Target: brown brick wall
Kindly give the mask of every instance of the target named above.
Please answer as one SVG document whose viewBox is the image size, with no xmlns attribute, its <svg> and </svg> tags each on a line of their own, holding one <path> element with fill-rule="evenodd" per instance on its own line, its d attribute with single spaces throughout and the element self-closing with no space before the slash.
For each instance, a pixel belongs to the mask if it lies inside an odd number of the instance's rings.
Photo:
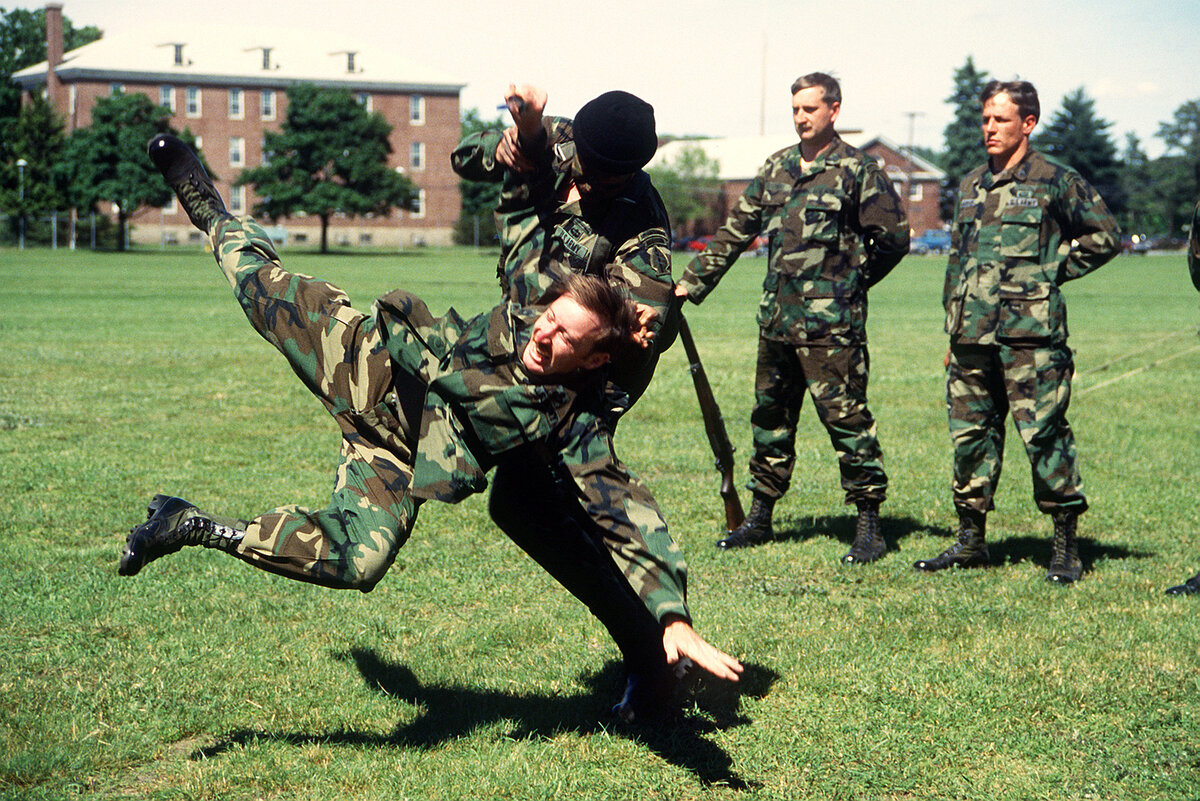
<svg viewBox="0 0 1200 801">
<path fill-rule="evenodd" d="M 460 135 L 458 93 L 426 94 L 424 124 L 410 123 L 410 94 L 371 92 L 371 110 L 380 112 L 392 126 L 390 166 L 400 168 L 426 194 L 424 215 L 395 210 L 386 218 L 340 218 L 330 221 L 330 244 L 366 244 L 401 247 L 416 244 L 447 244 L 461 205 L 457 179 L 450 166 L 450 154 Z M 262 88 L 242 89 L 242 119 L 230 119 L 228 86 L 200 86 L 201 116 L 187 116 L 186 88 L 195 83 L 173 83 L 176 106 L 169 124 L 177 130 L 189 129 L 200 139 L 204 157 L 215 173 L 217 188 L 227 200 L 231 197 L 232 183 L 243 168 L 260 165 L 264 131 L 279 129 L 287 110 L 286 88 L 277 87 L 275 116 L 271 121 L 261 119 Z M 58 98 L 58 106 L 68 121 L 68 130 L 89 125 L 96 101 L 111 94 L 110 82 L 89 81 L 66 83 Z M 186 241 L 192 233 L 185 214 L 180 210 L 165 215 L 159 209 L 142 209 L 134 218 L 136 241 L 159 242 L 164 236 L 173 241 Z M 301 216 L 278 221 L 294 239 L 300 234 L 310 245 L 319 242 L 319 219 Z M 158 103 L 161 83 L 125 83 L 124 92 L 140 92 Z M 243 166 L 230 165 L 230 137 L 244 138 Z M 410 148 L 414 142 L 424 143 L 424 168 L 412 169 Z M 249 213 L 257 199 L 247 186 L 244 213 Z M 73 86 L 75 102 L 73 114 L 68 107 Z"/>
</svg>

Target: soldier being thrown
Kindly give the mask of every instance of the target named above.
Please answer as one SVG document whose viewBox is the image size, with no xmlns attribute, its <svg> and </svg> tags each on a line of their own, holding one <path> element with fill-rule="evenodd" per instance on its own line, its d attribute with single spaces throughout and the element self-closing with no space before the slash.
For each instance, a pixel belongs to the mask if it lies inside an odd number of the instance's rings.
<svg viewBox="0 0 1200 801">
<path fill-rule="evenodd" d="M 175 191 L 193 224 L 211 236 L 216 259 L 253 327 L 286 357 L 295 372 L 333 416 L 344 435 L 331 507 L 314 512 L 285 506 L 247 521 L 213 516 L 176 497 L 156 496 L 148 506 L 149 518 L 130 533 L 118 572 L 133 576 L 147 563 L 189 544 L 221 549 L 260 569 L 327 587 L 370 591 L 386 572 L 410 532 L 420 503 L 429 498 L 454 503 L 486 486 L 485 473 L 504 452 L 533 442 L 550 454 L 569 446 L 571 416 L 603 391 L 595 370 L 635 338 L 639 324 L 634 305 L 600 281 L 571 275 L 542 311 L 505 303 L 488 313 L 465 320 L 453 311 L 435 319 L 420 299 L 399 289 L 377 300 L 370 316 L 352 309 L 345 294 L 331 284 L 284 272 L 265 232 L 250 219 L 231 217 L 195 155 L 175 137 L 163 134 L 150 142 L 150 156 Z M 625 718 L 658 712 L 665 697 L 670 665 L 686 658 L 720 677 L 736 681 L 742 665 L 700 638 L 691 627 L 681 585 L 676 599 L 680 612 L 661 623 L 653 618 L 610 556 L 594 540 L 585 521 L 563 520 L 561 547 L 573 556 L 574 571 L 554 576 L 589 606 L 615 639 L 635 680 L 618 710 Z M 644 570 L 654 574 L 659 565 L 648 561 Z"/>
<path fill-rule="evenodd" d="M 1004 421 L 1010 412 L 1031 461 L 1035 503 L 1053 522 L 1054 532 L 1047 581 L 1068 584 L 1080 579 L 1083 567 L 1075 537 L 1078 516 L 1087 509 L 1072 431 L 1066 419 L 1074 364 L 1067 342 L 1066 308 L 1059 286 L 1096 270 L 1119 252 L 1118 226 L 1099 195 L 1076 171 L 1031 149 L 1029 139 L 1041 113 L 1035 88 L 1026 81 L 989 82 L 981 93 L 983 139 L 989 162 L 969 173 L 961 183 L 943 295 L 950 344 L 946 359 L 947 401 L 950 433 L 954 444 L 953 493 L 959 524 L 956 542 L 939 555 L 914 563 L 922 571 L 986 565 L 989 559 L 985 538 L 985 516 L 992 508 L 1004 450 Z"/>
</svg>

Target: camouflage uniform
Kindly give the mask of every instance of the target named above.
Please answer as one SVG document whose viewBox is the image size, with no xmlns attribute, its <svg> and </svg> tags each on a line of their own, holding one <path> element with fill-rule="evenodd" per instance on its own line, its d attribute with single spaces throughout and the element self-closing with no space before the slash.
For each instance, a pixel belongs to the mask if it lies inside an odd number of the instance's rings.
<svg viewBox="0 0 1200 801">
<path fill-rule="evenodd" d="M 1200 291 L 1200 203 L 1198 203 L 1194 212 L 1190 230 L 1188 257 L 1188 265 L 1191 278 L 1195 287 Z"/>
<path fill-rule="evenodd" d="M 486 486 L 485 471 L 511 454 L 536 452 L 543 463 L 557 465 L 557 452 L 578 453 L 576 417 L 603 395 L 600 377 L 591 374 L 563 384 L 531 384 L 519 359 L 538 313 L 506 302 L 486 314 L 465 320 L 452 310 L 436 319 L 414 295 L 398 290 L 378 299 L 370 316 L 352 309 L 345 294 L 330 284 L 284 271 L 263 229 L 246 218 L 219 223 L 212 237 L 217 259 L 253 327 L 286 356 L 294 371 L 333 415 L 344 435 L 331 507 L 317 511 L 285 506 L 251 520 L 234 554 L 265 570 L 334 588 L 373 589 L 410 533 L 420 502 L 430 498 L 454 503 Z M 662 551 L 653 553 L 645 543 L 626 543 L 618 559 L 584 538 L 564 536 L 558 543 L 567 567 L 557 575 L 604 623 L 634 667 L 645 672 L 665 666 L 659 623 L 646 610 L 653 602 L 686 617 L 684 567 L 677 547 L 670 540 L 654 542 Z"/>
<path fill-rule="evenodd" d="M 647 388 L 660 352 L 671 342 L 673 309 L 668 224 L 663 206 L 646 173 L 639 173 L 616 199 L 561 201 L 573 177 L 581 174 L 569 120 L 547 116 L 543 121 L 544 140 L 522 144 L 522 153 L 536 163 L 534 172 L 517 174 L 494 160 L 501 132 L 477 133 L 464 139 L 451 156 L 455 171 L 469 180 L 503 182 L 496 214 L 502 250 L 497 272 L 505 298 L 522 305 L 539 303 L 558 277 L 568 271 L 599 276 L 659 312 L 654 346 L 624 353 L 604 372 L 607 380 L 603 401 L 574 415 L 568 430 L 571 446 L 562 448 L 548 472 L 530 469 L 528 458 L 502 459 L 495 475 L 490 508 L 496 524 L 554 575 L 555 532 L 572 520 L 595 532 L 658 621 L 675 614 L 690 620 L 684 601 L 686 566 L 651 492 L 616 456 L 612 439 L 617 420 Z M 561 504 L 529 504 L 528 497 L 558 496 Z"/>
<path fill-rule="evenodd" d="M 770 156 L 703 253 L 691 263 L 679 282 L 693 302 L 700 304 L 742 252 L 760 233 L 768 239 L 768 267 L 758 314 L 760 333 L 754 409 L 751 418 L 755 449 L 750 465 L 750 490 L 773 501 L 788 489 L 795 459 L 794 441 L 800 408 L 806 388 L 837 452 L 847 503 L 884 500 L 887 484 L 874 422 L 866 400 L 869 358 L 866 333 L 867 290 L 884 277 L 908 252 L 909 232 L 903 208 L 888 178 L 872 158 L 835 137 L 830 147 L 806 168 L 802 163 L 799 143 Z"/>
<path fill-rule="evenodd" d="M 1066 306 L 1058 286 L 1099 268 L 1119 251 L 1118 226 L 1098 194 L 1073 169 L 1031 150 L 1019 164 L 993 175 L 987 164 L 966 175 L 961 185 L 943 296 L 950 347 L 947 375 L 947 405 L 954 448 L 954 502 L 958 509 L 983 513 L 991 510 L 1003 454 L 1005 415 L 1010 411 L 1032 465 L 1035 501 L 1042 512 L 1083 511 L 1088 507 L 1078 470 L 1073 436 L 1066 418 L 1074 366 L 1067 340 Z"/>
</svg>

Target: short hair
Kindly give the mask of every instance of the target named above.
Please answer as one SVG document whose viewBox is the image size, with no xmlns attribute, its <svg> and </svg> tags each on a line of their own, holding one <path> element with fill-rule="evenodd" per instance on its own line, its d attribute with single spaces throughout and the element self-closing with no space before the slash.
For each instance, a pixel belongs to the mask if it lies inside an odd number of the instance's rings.
<svg viewBox="0 0 1200 801">
<path fill-rule="evenodd" d="M 598 277 L 574 273 L 566 273 L 546 295 L 546 303 L 550 302 L 565 294 L 571 295 L 580 305 L 598 318 L 600 326 L 593 344 L 593 351 L 614 355 L 624 347 L 633 343 L 633 334 L 639 327 L 638 317 L 635 305 L 623 292 Z"/>
<path fill-rule="evenodd" d="M 835 102 L 840 103 L 842 98 L 839 81 L 825 73 L 815 72 L 800 77 L 794 81 L 791 87 L 791 94 L 794 95 L 803 89 L 814 87 L 821 87 L 824 91 L 823 98 L 826 103 L 830 105 Z"/>
<path fill-rule="evenodd" d="M 1002 93 L 1007 94 L 1015 104 L 1022 119 L 1032 115 L 1035 119 L 1040 119 L 1040 105 L 1036 89 L 1030 82 L 1021 80 L 1006 81 L 992 80 L 985 85 L 981 91 L 979 98 L 981 106 L 996 95 Z"/>
</svg>

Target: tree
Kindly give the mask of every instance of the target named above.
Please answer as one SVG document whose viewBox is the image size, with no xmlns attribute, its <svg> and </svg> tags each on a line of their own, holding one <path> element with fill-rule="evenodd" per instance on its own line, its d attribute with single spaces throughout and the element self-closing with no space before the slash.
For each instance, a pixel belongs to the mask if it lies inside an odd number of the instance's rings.
<svg viewBox="0 0 1200 801">
<path fill-rule="evenodd" d="M 492 243 L 497 237 L 494 210 L 498 202 L 501 188 L 499 183 L 461 179 L 459 183 L 462 210 L 454 231 L 454 239 L 458 244 Z M 506 125 L 500 118 L 490 121 L 483 121 L 477 108 L 472 108 L 463 115 L 461 123 L 461 139 L 473 134 L 502 129 Z"/>
<path fill-rule="evenodd" d="M 15 72 L 46 60 L 46 30 L 44 9 L 31 10 L 15 9 L 10 12 L 0 6 L 0 120 L 14 120 L 19 112 L 21 90 L 11 78 Z M 77 29 L 65 15 L 62 20 L 64 49 L 69 51 L 101 38 L 101 31 L 93 25 Z"/>
<path fill-rule="evenodd" d="M 93 111 L 91 126 L 75 130 L 68 139 L 63 161 L 74 206 L 81 209 L 93 209 L 102 200 L 111 201 L 117 208 L 117 248 L 125 250 L 126 228 L 130 217 L 141 205 L 164 206 L 173 195 L 146 155 L 146 143 L 157 133 L 168 131 L 169 110 L 139 93 L 119 93 L 99 99 Z"/>
<path fill-rule="evenodd" d="M 1164 230 L 1164 222 L 1161 218 L 1161 206 L 1155 189 L 1151 184 L 1150 161 L 1135 133 L 1129 132 L 1126 136 L 1125 146 L 1120 161 L 1119 179 L 1125 202 L 1124 210 L 1116 216 L 1124 232 L 1132 234 L 1144 234 L 1148 232 Z"/>
<path fill-rule="evenodd" d="M 1100 193 L 1115 215 L 1124 211 L 1125 200 L 1115 146 L 1108 132 L 1111 123 L 1098 117 L 1095 112 L 1095 104 L 1081 86 L 1064 97 L 1060 107 L 1047 122 L 1042 125 L 1032 141 L 1035 148 L 1072 166 Z"/>
<path fill-rule="evenodd" d="M 298 84 L 288 89 L 288 111 L 280 132 L 266 132 L 264 164 L 243 171 L 234 185 L 251 185 L 261 200 L 253 207 L 253 214 L 274 220 L 300 212 L 317 216 L 321 222 L 321 253 L 328 252 L 328 224 L 333 215 L 361 216 L 370 215 L 388 216 L 392 208 L 410 208 L 418 195 L 416 187 L 408 178 L 387 166 L 387 157 L 392 151 L 388 138 L 392 128 L 380 113 L 368 113 L 348 90 L 321 89 L 311 84 Z"/>
<path fill-rule="evenodd" d="M 940 209 L 942 218 L 947 221 L 952 220 L 957 203 L 959 186 L 963 177 L 983 161 L 986 156 L 982 148 L 980 94 L 988 79 L 987 73 L 976 69 L 969 55 L 964 65 L 955 71 L 953 78 L 954 88 L 951 96 L 945 99 L 955 107 L 954 120 L 944 129 L 945 150 L 941 160 L 942 167 L 946 174 L 941 195 Z"/>
<path fill-rule="evenodd" d="M 36 218 L 48 212 L 68 208 L 68 177 L 64 169 L 63 153 L 66 142 L 63 120 L 50 107 L 47 101 L 40 94 L 33 97 L 10 127 L 6 141 L 13 159 L 0 165 L 0 206 L 14 214 L 12 224 L 17 227 L 29 217 Z M 25 160 L 24 168 L 18 168 L 17 160 Z"/>
<path fill-rule="evenodd" d="M 689 223 L 711 216 L 719 189 L 719 163 L 709 157 L 700 144 L 684 145 L 673 160 L 651 168 L 649 172 L 666 208 L 675 231 L 680 232 L 687 229 Z"/>
<path fill-rule="evenodd" d="M 1173 121 L 1160 123 L 1157 135 L 1165 144 L 1167 152 L 1181 155 L 1195 184 L 1200 187 L 1200 99 L 1187 101 L 1175 111 Z"/>
</svg>

